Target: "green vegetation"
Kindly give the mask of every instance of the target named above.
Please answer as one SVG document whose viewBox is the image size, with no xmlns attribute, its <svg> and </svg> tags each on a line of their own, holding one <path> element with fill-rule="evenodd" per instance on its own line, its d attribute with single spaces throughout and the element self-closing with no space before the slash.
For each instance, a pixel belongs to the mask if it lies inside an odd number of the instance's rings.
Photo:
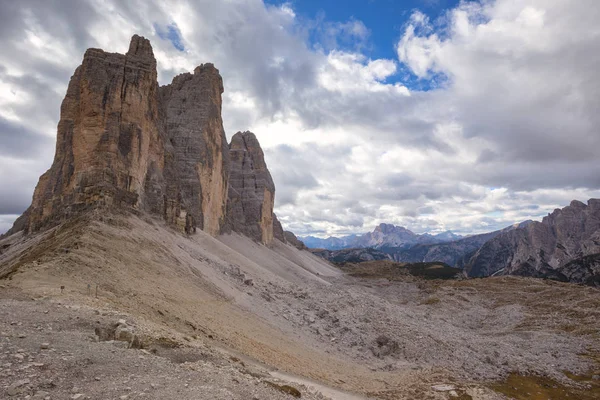
<svg viewBox="0 0 600 400">
<path fill-rule="evenodd" d="M 287 385 L 280 385 L 269 381 L 265 381 L 266 384 L 286 394 L 288 394 L 294 397 L 299 398 L 301 397 L 301 392 L 297 389 L 291 386 Z"/>
<path fill-rule="evenodd" d="M 378 261 L 369 261 L 357 263 L 350 263 L 346 262 L 337 264 L 339 268 L 351 275 L 356 277 L 377 279 L 384 278 L 391 280 L 400 280 L 404 278 L 408 275 L 428 280 L 443 279 L 441 280 L 455 279 L 460 272 L 460 269 L 451 267 L 446 264 L 438 262 L 416 263 L 411 264 L 394 262 L 387 260 L 382 260 Z"/>
<path fill-rule="evenodd" d="M 570 399 L 587 400 L 600 399 L 600 381 L 591 379 L 591 376 L 576 376 L 572 374 L 567 375 L 570 379 L 587 384 L 585 388 L 564 385 L 549 378 L 536 376 L 526 376 L 515 374 L 511 374 L 505 382 L 499 383 L 491 386 L 492 389 L 513 399 L 520 400 L 566 400 Z"/>
<path fill-rule="evenodd" d="M 414 276 L 418 276 L 427 279 L 454 279 L 460 271 L 459 269 L 451 267 L 445 263 L 435 262 L 426 262 L 424 263 L 416 263 L 408 264 L 403 268 L 407 268 L 410 274 Z"/>
</svg>

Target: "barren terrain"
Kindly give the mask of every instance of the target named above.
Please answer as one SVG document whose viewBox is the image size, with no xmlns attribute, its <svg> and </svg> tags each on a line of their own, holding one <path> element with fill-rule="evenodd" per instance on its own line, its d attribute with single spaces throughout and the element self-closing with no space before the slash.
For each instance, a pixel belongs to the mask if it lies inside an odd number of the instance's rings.
<svg viewBox="0 0 600 400">
<path fill-rule="evenodd" d="M 509 392 L 520 385 L 505 386 L 508 380 L 524 376 L 541 376 L 557 390 L 544 398 L 562 398 L 558 392 L 598 394 L 598 365 L 595 356 L 600 353 L 600 291 L 593 288 L 533 279 L 506 277 L 471 280 L 427 280 L 396 268 L 394 264 L 366 263 L 339 269 L 308 253 L 277 241 L 269 248 L 236 234 L 214 238 L 202 232 L 190 236 L 180 235 L 156 220 L 140 216 L 106 214 L 96 210 L 48 231 L 25 237 L 20 234 L 0 240 L 0 336 L 0 390 L 17 398 L 89 398 L 275 399 L 292 397 L 298 389 L 303 398 L 364 399 L 441 399 L 450 398 L 477 399 L 532 398 L 541 386 L 529 383 L 517 394 Z"/>
</svg>

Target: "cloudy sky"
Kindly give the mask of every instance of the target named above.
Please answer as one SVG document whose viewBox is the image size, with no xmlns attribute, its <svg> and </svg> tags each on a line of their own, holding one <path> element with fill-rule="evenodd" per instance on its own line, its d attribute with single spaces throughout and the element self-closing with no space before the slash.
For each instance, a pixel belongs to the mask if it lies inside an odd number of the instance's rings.
<svg viewBox="0 0 600 400">
<path fill-rule="evenodd" d="M 276 211 L 285 227 L 299 234 L 334 235 L 368 231 L 381 222 L 395 223 L 418 232 L 452 230 L 463 234 L 493 230 L 528 218 L 537 219 L 575 199 L 600 198 L 600 22 L 600 3 L 596 0 L 508 0 L 482 1 L 428 0 L 397 1 L 389 0 L 338 1 L 178 0 L 25 0 L 0 2 L 0 233 L 28 206 L 38 177 L 51 165 L 60 106 L 69 78 L 89 46 L 124 53 L 134 32 L 151 39 L 158 62 L 160 84 L 169 83 L 173 76 L 205 62 L 213 62 L 224 76 L 224 124 L 229 138 L 238 130 L 253 130 L 261 142 L 276 185 Z"/>
</svg>

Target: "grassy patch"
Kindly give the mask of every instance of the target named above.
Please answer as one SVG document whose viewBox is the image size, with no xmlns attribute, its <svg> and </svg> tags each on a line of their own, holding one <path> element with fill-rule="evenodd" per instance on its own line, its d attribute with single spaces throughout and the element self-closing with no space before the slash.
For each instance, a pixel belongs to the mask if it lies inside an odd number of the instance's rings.
<svg viewBox="0 0 600 400">
<path fill-rule="evenodd" d="M 288 394 L 294 397 L 299 398 L 301 397 L 301 392 L 297 389 L 289 385 L 280 385 L 269 381 L 265 381 L 266 384 L 283 393 Z"/>
<path fill-rule="evenodd" d="M 429 262 L 427 263 L 416 263 L 408 264 L 403 268 L 406 268 L 411 275 L 421 277 L 425 279 L 440 279 L 444 280 L 449 279 L 454 279 L 460 271 L 459 269 L 451 267 L 446 264 L 437 262 Z"/>
<path fill-rule="evenodd" d="M 445 280 L 454 279 L 460 273 L 460 269 L 454 268 L 440 262 L 414 263 L 410 264 L 393 262 L 388 260 L 382 260 L 378 261 L 372 261 L 357 263 L 339 263 L 338 267 L 352 276 L 362 278 L 366 278 L 379 279 L 384 278 L 390 280 L 401 280 L 405 279 L 407 275 L 421 278 L 427 280 Z"/>
<path fill-rule="evenodd" d="M 572 374 L 567 375 L 569 378 L 587 386 L 586 388 L 564 385 L 547 377 L 531 376 L 526 376 L 515 374 L 511 374 L 505 382 L 498 383 L 490 386 L 492 389 L 513 399 L 520 400 L 570 400 L 574 399 L 583 400 L 596 400 L 600 398 L 600 381 L 592 380 L 590 376 L 576 376 Z"/>
<path fill-rule="evenodd" d="M 425 305 L 431 305 L 436 304 L 440 302 L 440 299 L 436 297 L 430 297 L 428 298 L 420 303 L 420 304 Z"/>
</svg>

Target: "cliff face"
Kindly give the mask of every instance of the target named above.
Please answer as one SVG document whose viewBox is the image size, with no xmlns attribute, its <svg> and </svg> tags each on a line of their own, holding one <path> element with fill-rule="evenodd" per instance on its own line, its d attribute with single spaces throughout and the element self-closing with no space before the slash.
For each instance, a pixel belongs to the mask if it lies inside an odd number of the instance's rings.
<svg viewBox="0 0 600 400">
<path fill-rule="evenodd" d="M 191 224 L 213 235 L 217 234 L 221 231 L 225 216 L 229 171 L 229 153 L 221 116 L 223 84 L 219 71 L 211 64 L 205 64 L 196 68 L 193 74 L 187 73 L 176 76 L 171 84 L 160 88 L 160 102 L 165 120 L 167 137 L 173 148 L 173 165 L 180 186 L 181 202 L 188 215 L 192 217 Z"/>
<path fill-rule="evenodd" d="M 135 208 L 148 209 L 158 208 L 163 196 L 160 189 L 146 187 L 146 183 L 151 181 L 158 182 L 161 188 L 164 153 L 158 103 L 158 86 L 156 78 L 156 63 L 149 41 L 134 35 L 127 54 L 108 53 L 98 49 L 90 49 L 86 52 L 81 66 L 77 68 L 69 84 L 66 96 L 62 104 L 54 162 L 51 167 L 41 178 L 35 190 L 31 207 L 28 211 L 27 230 L 36 230 L 45 224 L 65 217 L 92 204 L 123 205 Z"/>
<path fill-rule="evenodd" d="M 109 53 L 98 49 L 89 49 L 71 79 L 61 110 L 55 157 L 51 168 L 40 178 L 30 207 L 15 223 L 9 234 L 22 230 L 31 231 L 54 225 L 85 209 L 101 206 L 135 209 L 161 216 L 170 224 L 190 234 L 199 228 L 213 235 L 234 230 L 266 244 L 274 240 L 274 220 L 278 239 L 285 241 L 283 230 L 273 214 L 275 188 L 256 137 L 251 132 L 237 133 L 227 145 L 221 114 L 223 82 L 218 70 L 211 64 L 200 65 L 193 72 L 176 76 L 171 84 L 158 88 L 156 62 L 149 40 L 135 35 L 126 54 Z"/>
<path fill-rule="evenodd" d="M 600 283 L 600 272 L 597 266 L 597 257 L 600 253 L 600 199 L 590 199 L 587 205 L 578 201 L 571 202 L 570 206 L 556 210 L 539 222 L 532 222 L 525 227 L 506 232 L 485 243 L 474 255 L 466 269 L 470 276 L 488 276 L 496 273 L 544 277 L 580 283 Z M 589 267 L 586 271 L 575 267 L 579 265 Z"/>
<path fill-rule="evenodd" d="M 265 162 L 263 152 L 255 135 L 251 132 L 238 132 L 232 138 L 229 146 L 230 166 L 229 193 L 227 207 L 227 224 L 224 231 L 235 231 L 241 233 L 265 244 L 270 244 L 274 239 L 273 224 L 273 210 L 275 190 L 274 184 Z"/>
</svg>

